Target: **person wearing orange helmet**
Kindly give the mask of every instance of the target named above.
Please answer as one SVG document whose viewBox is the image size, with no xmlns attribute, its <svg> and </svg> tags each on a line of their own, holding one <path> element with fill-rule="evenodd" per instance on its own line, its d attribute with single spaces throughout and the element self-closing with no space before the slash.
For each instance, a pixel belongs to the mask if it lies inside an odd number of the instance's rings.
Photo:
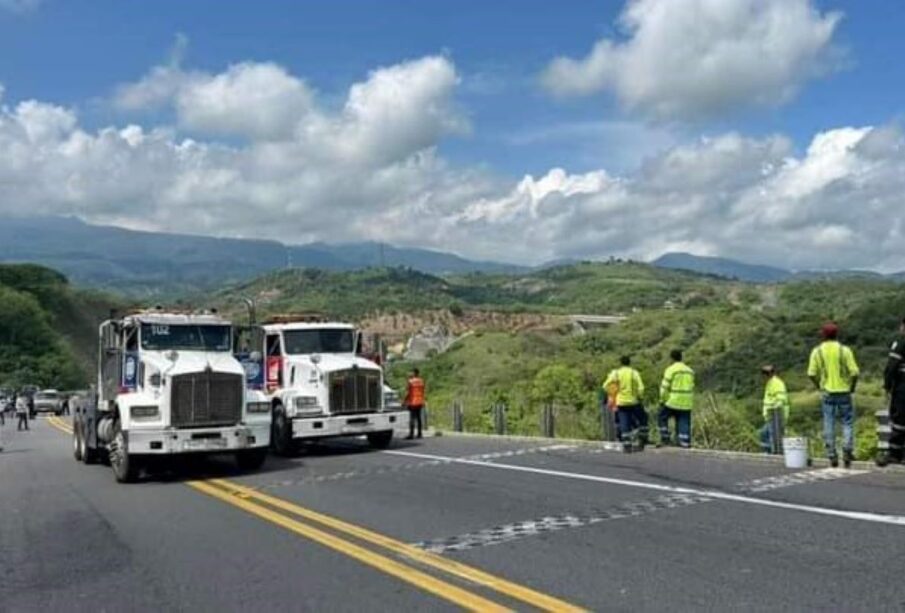
<svg viewBox="0 0 905 613">
<path fill-rule="evenodd" d="M 807 373 L 809 377 L 822 396 L 823 432 L 827 455 L 833 468 L 839 465 L 836 449 L 835 425 L 837 417 L 842 421 L 843 439 L 843 458 L 846 469 L 850 467 L 853 460 L 853 441 L 854 407 L 852 397 L 856 389 L 859 375 L 859 368 L 852 350 L 838 341 L 839 328 L 834 322 L 828 322 L 822 326 L 820 333 L 822 342 L 811 351 Z"/>
</svg>

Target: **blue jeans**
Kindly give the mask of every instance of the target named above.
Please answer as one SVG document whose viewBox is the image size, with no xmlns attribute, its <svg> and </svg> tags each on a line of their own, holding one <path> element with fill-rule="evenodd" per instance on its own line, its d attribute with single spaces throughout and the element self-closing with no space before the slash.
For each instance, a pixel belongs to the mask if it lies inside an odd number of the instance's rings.
<svg viewBox="0 0 905 613">
<path fill-rule="evenodd" d="M 648 435 L 648 416 L 642 404 L 627 406 L 619 406 L 617 412 L 617 416 L 620 440 L 623 442 L 630 442 L 636 437 L 640 438 L 646 442 Z"/>
<path fill-rule="evenodd" d="M 835 431 L 835 423 L 837 417 L 841 419 L 843 435 L 843 451 L 853 452 L 853 436 L 854 408 L 851 393 L 824 393 L 822 399 L 823 428 L 824 440 L 828 457 L 836 456 Z"/>
<path fill-rule="evenodd" d="M 662 406 L 658 414 L 658 423 L 661 442 L 666 443 L 670 442 L 671 438 L 669 427 L 669 420 L 671 417 L 675 419 L 675 424 L 679 446 L 686 448 L 691 447 L 691 411 L 674 409 L 666 406 Z"/>
<path fill-rule="evenodd" d="M 773 453 L 774 449 L 774 442 L 777 438 L 778 433 L 776 432 L 778 424 L 772 419 L 768 419 L 760 431 L 760 439 L 761 447 L 763 452 L 769 454 Z M 782 454 L 782 446 L 780 442 L 777 448 L 778 452 Z"/>
</svg>

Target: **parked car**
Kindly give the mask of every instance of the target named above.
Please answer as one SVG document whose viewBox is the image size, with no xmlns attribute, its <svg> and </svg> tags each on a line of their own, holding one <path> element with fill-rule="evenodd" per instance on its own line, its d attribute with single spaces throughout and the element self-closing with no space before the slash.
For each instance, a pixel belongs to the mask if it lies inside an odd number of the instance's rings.
<svg viewBox="0 0 905 613">
<path fill-rule="evenodd" d="M 45 412 L 52 412 L 57 415 L 61 415 L 63 411 L 62 403 L 63 397 L 57 390 L 51 389 L 47 389 L 35 393 L 34 398 L 34 413 Z"/>
</svg>

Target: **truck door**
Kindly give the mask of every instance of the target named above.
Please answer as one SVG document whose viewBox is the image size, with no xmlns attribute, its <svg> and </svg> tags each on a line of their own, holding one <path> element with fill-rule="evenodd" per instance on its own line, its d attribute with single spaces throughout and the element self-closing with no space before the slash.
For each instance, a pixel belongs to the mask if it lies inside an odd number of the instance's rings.
<svg viewBox="0 0 905 613">
<path fill-rule="evenodd" d="M 260 351 L 264 346 L 264 337 L 263 330 L 257 326 L 235 326 L 234 331 L 234 341 L 233 345 L 236 359 L 241 363 L 246 374 L 246 383 L 250 389 L 260 390 L 264 389 L 265 375 L 264 360 Z"/>
<path fill-rule="evenodd" d="M 107 322 L 100 328 L 99 377 L 100 397 L 102 402 L 111 401 L 116 398 L 122 378 L 121 328 L 116 322 Z"/>
<path fill-rule="evenodd" d="M 268 334 L 265 341 L 266 350 L 265 379 L 268 392 L 283 386 L 284 376 L 280 334 Z"/>
<path fill-rule="evenodd" d="M 141 378 L 139 359 L 139 347 L 138 326 L 128 326 L 123 331 L 123 336 L 124 346 L 121 387 L 119 391 L 124 392 L 135 391 Z"/>
</svg>

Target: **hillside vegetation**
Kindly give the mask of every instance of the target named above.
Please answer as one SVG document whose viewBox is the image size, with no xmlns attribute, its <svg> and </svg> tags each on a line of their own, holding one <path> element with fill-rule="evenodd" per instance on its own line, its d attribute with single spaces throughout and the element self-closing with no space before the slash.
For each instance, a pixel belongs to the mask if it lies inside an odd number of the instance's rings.
<svg viewBox="0 0 905 613">
<path fill-rule="evenodd" d="M 611 264 L 588 263 L 552 268 L 524 275 L 475 274 L 439 277 L 404 268 L 372 268 L 349 272 L 337 272 L 314 269 L 292 269 L 266 275 L 250 282 L 231 287 L 215 295 L 214 301 L 227 310 L 239 308 L 241 297 L 255 298 L 262 312 L 318 311 L 334 317 L 358 320 L 379 313 L 409 313 L 434 309 L 446 309 L 458 312 L 469 309 L 505 312 L 528 312 L 554 314 L 597 313 L 613 314 L 628 313 L 635 309 L 660 308 L 668 301 L 680 306 L 691 306 L 726 301 L 732 288 L 739 284 L 686 272 L 661 269 L 642 264 L 615 262 Z"/>
<path fill-rule="evenodd" d="M 17 387 L 28 384 L 69 389 L 86 386 L 92 376 L 96 344 L 95 335 L 97 323 L 118 300 L 108 296 L 72 288 L 65 276 L 53 270 L 36 265 L 20 264 L 16 265 L 0 265 L 0 386 Z"/>
</svg>

